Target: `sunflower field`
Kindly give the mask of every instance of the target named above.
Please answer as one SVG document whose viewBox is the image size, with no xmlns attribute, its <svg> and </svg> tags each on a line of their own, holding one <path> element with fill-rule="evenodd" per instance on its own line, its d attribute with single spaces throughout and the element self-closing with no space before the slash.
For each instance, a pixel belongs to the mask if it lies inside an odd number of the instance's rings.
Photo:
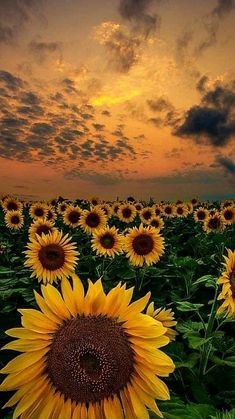
<svg viewBox="0 0 235 419">
<path fill-rule="evenodd" d="M 152 199 L 138 202 L 132 196 L 123 201 L 105 202 L 96 197 L 86 200 L 68 200 L 60 197 L 49 202 L 25 202 L 13 196 L 1 196 L 0 217 L 0 330 L 1 335 L 0 370 L 1 374 L 0 395 L 1 418 L 44 419 L 144 419 L 162 417 L 166 419 L 231 419 L 235 417 L 235 199 L 218 202 L 202 202 L 196 197 L 187 202 L 156 202 Z"/>
</svg>

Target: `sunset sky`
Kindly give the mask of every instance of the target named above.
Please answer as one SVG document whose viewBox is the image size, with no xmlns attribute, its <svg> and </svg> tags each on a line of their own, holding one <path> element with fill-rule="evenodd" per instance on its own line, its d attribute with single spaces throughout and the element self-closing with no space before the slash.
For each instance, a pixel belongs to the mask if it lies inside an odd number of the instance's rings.
<svg viewBox="0 0 235 419">
<path fill-rule="evenodd" d="M 104 199 L 124 198 L 130 195 L 145 199 L 151 196 L 158 200 L 188 199 L 197 194 L 202 199 L 220 199 L 235 197 L 235 0 L 4 0 L 0 0 L 0 161 L 1 193 L 11 193 L 26 199 L 47 199 L 61 195 L 68 198 L 89 198 L 95 194 Z"/>
</svg>

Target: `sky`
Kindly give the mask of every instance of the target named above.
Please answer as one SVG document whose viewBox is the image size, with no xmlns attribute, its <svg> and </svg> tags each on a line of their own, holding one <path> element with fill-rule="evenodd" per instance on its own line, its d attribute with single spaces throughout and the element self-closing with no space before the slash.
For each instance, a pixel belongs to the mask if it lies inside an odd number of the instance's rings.
<svg viewBox="0 0 235 419">
<path fill-rule="evenodd" d="M 0 193 L 11 193 L 30 200 L 47 199 L 60 196 L 72 199 L 96 196 L 108 200 L 133 196 L 137 199 L 147 199 L 151 196 L 157 200 L 189 199 L 196 195 L 201 199 L 226 199 L 235 195 L 235 0 L 78 0 L 0 0 Z"/>
</svg>

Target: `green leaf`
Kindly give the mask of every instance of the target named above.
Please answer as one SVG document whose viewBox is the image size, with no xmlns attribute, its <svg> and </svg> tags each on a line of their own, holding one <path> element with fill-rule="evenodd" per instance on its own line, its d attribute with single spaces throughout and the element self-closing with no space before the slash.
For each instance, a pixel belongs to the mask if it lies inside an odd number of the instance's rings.
<svg viewBox="0 0 235 419">
<path fill-rule="evenodd" d="M 177 305 L 177 309 L 180 311 L 186 312 L 189 311 L 196 311 L 200 308 L 204 306 L 204 304 L 195 304 L 188 302 L 178 302 Z"/>
</svg>

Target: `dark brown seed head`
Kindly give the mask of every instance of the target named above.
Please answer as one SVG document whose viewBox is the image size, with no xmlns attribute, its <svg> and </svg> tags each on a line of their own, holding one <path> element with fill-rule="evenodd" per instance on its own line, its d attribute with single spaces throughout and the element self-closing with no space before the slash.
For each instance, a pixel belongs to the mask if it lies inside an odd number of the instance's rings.
<svg viewBox="0 0 235 419">
<path fill-rule="evenodd" d="M 100 218 L 99 214 L 98 214 L 94 212 L 90 212 L 87 216 L 86 219 L 86 223 L 89 227 L 94 228 L 98 227 L 100 223 Z"/>
<path fill-rule="evenodd" d="M 115 243 L 115 240 L 113 234 L 106 232 L 108 233 L 103 234 L 100 238 L 100 242 L 102 246 L 106 249 L 112 249 Z"/>
<path fill-rule="evenodd" d="M 135 237 L 132 243 L 133 248 L 136 254 L 141 255 L 143 256 L 148 254 L 152 251 L 154 246 L 154 242 L 151 236 L 147 234 L 143 233 Z"/>
<path fill-rule="evenodd" d="M 123 328 L 117 322 L 110 318 L 102 315 L 87 315 L 89 316 L 79 315 L 78 317 L 68 321 L 62 325 L 60 329 L 56 332 L 49 351 L 47 355 L 47 372 L 48 376 L 55 387 L 59 391 L 66 397 L 77 403 L 98 402 L 120 392 L 126 385 L 130 379 L 134 369 L 134 360 L 133 351 L 129 342 L 128 337 Z"/>
<path fill-rule="evenodd" d="M 62 247 L 60 245 L 56 244 L 49 244 L 47 245 L 42 247 L 39 251 L 38 257 L 43 267 L 44 268 L 48 270 L 53 271 L 59 269 L 64 265 L 65 257 L 64 251 Z"/>
</svg>

